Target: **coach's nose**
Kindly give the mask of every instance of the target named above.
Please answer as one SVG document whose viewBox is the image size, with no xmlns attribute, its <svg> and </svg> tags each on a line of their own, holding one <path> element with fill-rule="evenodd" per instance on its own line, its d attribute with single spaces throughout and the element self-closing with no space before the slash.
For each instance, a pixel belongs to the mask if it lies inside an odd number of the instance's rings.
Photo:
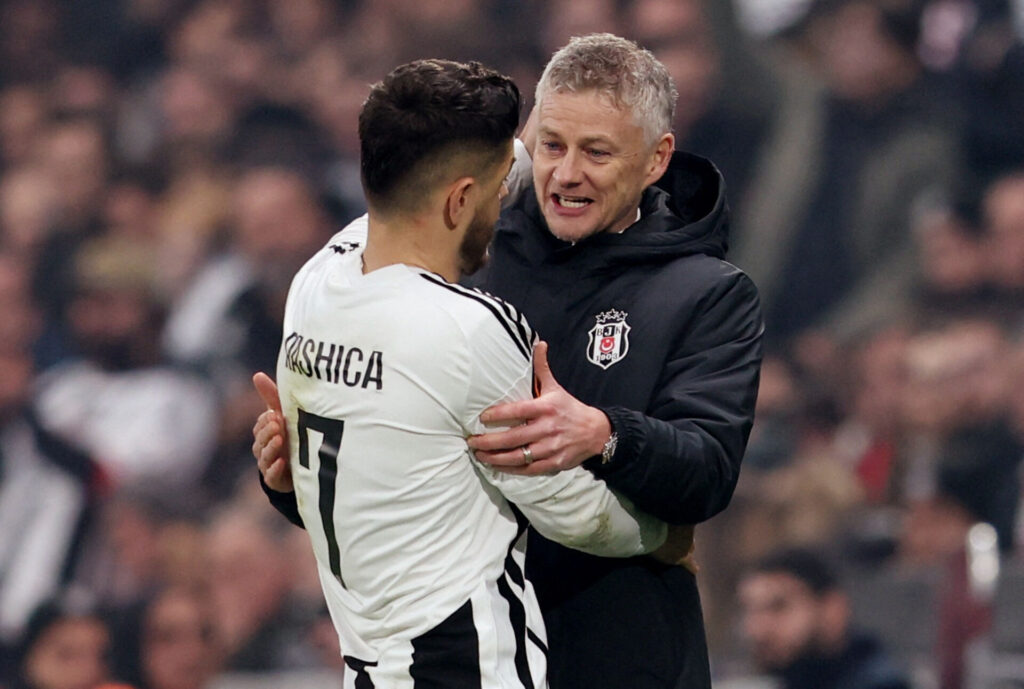
<svg viewBox="0 0 1024 689">
<path fill-rule="evenodd" d="M 577 185 L 581 182 L 583 177 L 582 166 L 582 159 L 580 153 L 573 149 L 568 149 L 558 162 L 554 169 L 553 176 L 554 181 L 563 188 L 568 188 Z"/>
</svg>

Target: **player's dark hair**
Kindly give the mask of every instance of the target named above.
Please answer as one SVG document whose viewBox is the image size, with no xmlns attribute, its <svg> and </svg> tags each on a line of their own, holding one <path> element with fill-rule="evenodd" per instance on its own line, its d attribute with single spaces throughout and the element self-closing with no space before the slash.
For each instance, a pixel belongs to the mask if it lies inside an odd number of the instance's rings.
<svg viewBox="0 0 1024 689">
<path fill-rule="evenodd" d="M 754 565 L 751 573 L 774 574 L 787 574 L 801 581 L 817 596 L 840 589 L 840 582 L 838 574 L 826 557 L 814 551 L 804 548 L 787 548 L 769 554 Z"/>
<path fill-rule="evenodd" d="M 467 153 L 482 154 L 487 162 L 495 162 L 508 151 L 501 145 L 510 142 L 518 127 L 521 102 L 519 90 L 511 79 L 476 62 L 464 63 L 435 59 L 415 61 L 399 66 L 372 88 L 359 116 L 359 134 L 361 145 L 361 178 L 368 201 L 377 208 L 412 209 L 425 192 L 428 180 L 417 178 L 442 163 L 441 157 Z"/>
</svg>

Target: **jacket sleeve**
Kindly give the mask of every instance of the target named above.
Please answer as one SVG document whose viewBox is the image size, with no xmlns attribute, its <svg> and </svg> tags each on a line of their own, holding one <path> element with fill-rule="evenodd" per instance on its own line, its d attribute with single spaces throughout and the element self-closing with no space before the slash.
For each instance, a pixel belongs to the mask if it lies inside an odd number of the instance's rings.
<svg viewBox="0 0 1024 689">
<path fill-rule="evenodd" d="M 698 303 L 698 311 L 669 354 L 646 414 L 618 406 L 602 407 L 619 439 L 616 452 L 608 463 L 602 465 L 600 457 L 588 460 L 587 467 L 633 501 L 637 507 L 672 524 L 697 523 L 708 519 L 726 507 L 738 481 L 740 465 L 752 424 L 762 355 L 763 322 L 756 288 L 747 276 L 737 269 L 728 279 L 712 287 Z"/>
</svg>

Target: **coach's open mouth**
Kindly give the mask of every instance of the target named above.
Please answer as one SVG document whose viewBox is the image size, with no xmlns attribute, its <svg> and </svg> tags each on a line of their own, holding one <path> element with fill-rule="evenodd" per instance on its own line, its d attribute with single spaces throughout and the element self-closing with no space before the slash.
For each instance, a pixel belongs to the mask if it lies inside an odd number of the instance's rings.
<svg viewBox="0 0 1024 689">
<path fill-rule="evenodd" d="M 551 195 L 555 204 L 565 208 L 574 209 L 582 208 L 593 202 L 593 200 L 585 197 L 575 197 L 567 196 L 555 193 Z"/>
</svg>

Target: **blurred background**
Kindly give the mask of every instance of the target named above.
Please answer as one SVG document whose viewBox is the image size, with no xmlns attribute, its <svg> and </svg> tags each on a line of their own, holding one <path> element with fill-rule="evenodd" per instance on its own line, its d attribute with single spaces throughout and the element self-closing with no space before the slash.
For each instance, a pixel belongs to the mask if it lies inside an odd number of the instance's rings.
<svg viewBox="0 0 1024 689">
<path fill-rule="evenodd" d="M 87 689 L 118 680 L 142 689 L 338 687 L 343 669 L 304 533 L 273 513 L 259 489 L 249 430 L 262 406 L 248 382 L 253 370 L 274 370 L 284 296 L 292 273 L 328 236 L 364 210 L 358 175 L 356 117 L 370 85 L 399 63 L 422 56 L 479 60 L 513 75 L 528 98 L 549 55 L 574 35 L 606 30 L 638 40 L 667 64 L 681 94 L 674 128 L 680 148 L 711 157 L 725 174 L 733 217 L 730 259 L 754 277 L 764 299 L 768 341 L 756 421 L 737 493 L 729 509 L 697 531 L 703 598 L 716 687 L 772 686 L 753 647 L 763 642 L 736 592 L 750 564 L 784 546 L 807 547 L 838 567 L 854 624 L 879 638 L 919 689 L 999 689 L 1024 686 L 1024 568 L 1021 564 L 1021 460 L 1024 456 L 1024 1 L 1000 0 L 0 0 L 0 688 Z"/>
</svg>

